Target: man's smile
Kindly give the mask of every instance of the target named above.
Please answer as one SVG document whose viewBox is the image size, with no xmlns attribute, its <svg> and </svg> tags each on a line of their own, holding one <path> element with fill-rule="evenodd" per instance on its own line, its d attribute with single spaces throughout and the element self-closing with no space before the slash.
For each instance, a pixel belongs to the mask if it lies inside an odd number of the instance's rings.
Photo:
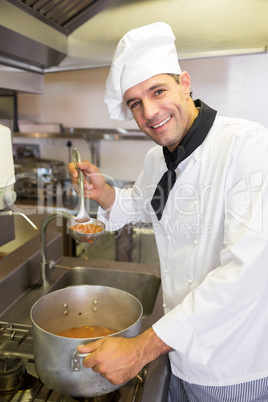
<svg viewBox="0 0 268 402">
<path fill-rule="evenodd" d="M 155 129 L 156 129 L 160 127 L 161 127 L 170 121 L 171 117 L 170 115 L 169 117 L 168 117 L 159 123 L 155 125 L 150 126 Z"/>
</svg>

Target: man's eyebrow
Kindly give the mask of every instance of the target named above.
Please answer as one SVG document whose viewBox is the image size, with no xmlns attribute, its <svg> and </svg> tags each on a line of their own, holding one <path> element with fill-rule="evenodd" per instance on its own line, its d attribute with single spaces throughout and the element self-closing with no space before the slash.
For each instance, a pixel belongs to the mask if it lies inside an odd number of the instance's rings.
<svg viewBox="0 0 268 402">
<path fill-rule="evenodd" d="M 150 92 L 164 85 L 163 83 L 157 83 L 159 84 L 155 84 L 147 90 L 149 91 L 147 92 Z M 136 97 L 135 97 L 128 99 L 126 102 L 127 106 L 129 106 L 129 104 L 133 102 L 138 100 L 140 98 Z"/>
<path fill-rule="evenodd" d="M 158 83 L 149 88 L 149 92 L 150 91 L 154 90 L 164 85 L 164 83 Z"/>
<path fill-rule="evenodd" d="M 139 99 L 137 98 L 131 98 L 126 101 L 127 106 L 129 106 L 129 104 Z"/>
</svg>

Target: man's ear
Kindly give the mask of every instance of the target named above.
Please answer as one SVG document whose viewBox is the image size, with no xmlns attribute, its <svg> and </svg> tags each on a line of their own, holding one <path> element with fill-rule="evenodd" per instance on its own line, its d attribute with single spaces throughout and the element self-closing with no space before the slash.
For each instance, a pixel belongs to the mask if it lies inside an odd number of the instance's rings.
<svg viewBox="0 0 268 402">
<path fill-rule="evenodd" d="M 189 74 L 185 71 L 183 71 L 180 75 L 180 83 L 182 87 L 183 91 L 185 94 L 185 95 L 187 99 L 190 95 L 191 89 L 191 82 Z"/>
</svg>

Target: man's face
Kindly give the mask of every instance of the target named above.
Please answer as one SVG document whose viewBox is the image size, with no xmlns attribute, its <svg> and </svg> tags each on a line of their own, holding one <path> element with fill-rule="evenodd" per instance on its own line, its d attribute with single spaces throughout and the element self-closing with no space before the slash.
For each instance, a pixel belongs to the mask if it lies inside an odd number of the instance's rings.
<svg viewBox="0 0 268 402">
<path fill-rule="evenodd" d="M 174 150 L 181 140 L 187 133 L 192 124 L 196 114 L 196 110 L 193 103 L 190 99 L 190 80 L 188 74 L 185 72 L 180 75 L 180 84 L 177 83 L 173 77 L 165 74 L 157 75 L 132 87 L 125 92 L 124 98 L 133 115 L 140 129 L 154 141 L 159 145 L 168 147 L 170 151 Z"/>
</svg>

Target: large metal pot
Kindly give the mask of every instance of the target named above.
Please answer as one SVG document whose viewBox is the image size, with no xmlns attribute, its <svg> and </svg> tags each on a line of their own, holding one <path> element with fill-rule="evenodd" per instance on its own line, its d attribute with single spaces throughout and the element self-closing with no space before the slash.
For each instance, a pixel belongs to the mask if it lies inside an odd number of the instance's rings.
<svg viewBox="0 0 268 402">
<path fill-rule="evenodd" d="M 117 289 L 103 286 L 82 285 L 69 287 L 48 294 L 37 301 L 31 309 L 31 317 L 33 329 L 35 363 L 37 373 L 44 384 L 53 390 L 65 395 L 77 397 L 91 397 L 106 394 L 117 389 L 122 385 L 114 385 L 93 370 L 83 366 L 84 355 L 77 353 L 77 345 L 86 344 L 99 338 L 84 339 L 70 338 L 54 335 L 59 331 L 75 327 L 88 326 L 101 326 L 118 330 L 118 333 L 108 336 L 117 336 L 132 337 L 138 335 L 141 329 L 142 311 L 142 305 L 135 297 L 128 293 Z"/>
</svg>

